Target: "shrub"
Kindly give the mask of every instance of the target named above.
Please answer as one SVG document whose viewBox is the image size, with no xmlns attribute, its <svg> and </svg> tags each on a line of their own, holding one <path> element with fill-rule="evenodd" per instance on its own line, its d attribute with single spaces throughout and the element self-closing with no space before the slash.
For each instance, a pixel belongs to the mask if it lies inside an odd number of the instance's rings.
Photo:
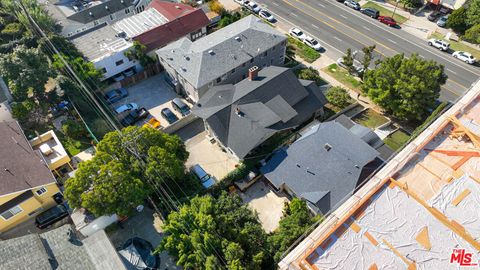
<svg viewBox="0 0 480 270">
<path fill-rule="evenodd" d="M 83 126 L 79 123 L 73 120 L 69 119 L 62 124 L 62 129 L 65 135 L 72 138 L 77 139 L 85 135 L 85 131 Z"/>
<path fill-rule="evenodd" d="M 470 28 L 465 32 L 464 39 L 468 41 L 473 43 L 480 44 L 480 24 L 478 24 Z"/>
<path fill-rule="evenodd" d="M 318 70 L 315 69 L 311 67 L 307 67 L 309 68 L 299 69 L 298 68 L 295 72 L 297 75 L 299 79 L 301 79 L 315 81 L 317 85 L 322 85 L 327 83 L 320 77 Z"/>
<path fill-rule="evenodd" d="M 336 86 L 332 87 L 327 91 L 326 96 L 327 100 L 332 104 L 343 109 L 344 108 L 351 104 L 352 104 L 353 100 L 350 96 L 346 89 Z"/>
<path fill-rule="evenodd" d="M 226 11 L 225 10 L 222 4 L 220 4 L 217 0 L 213 0 L 208 3 L 209 7 L 210 10 L 217 13 L 221 15 L 222 14 Z"/>
</svg>

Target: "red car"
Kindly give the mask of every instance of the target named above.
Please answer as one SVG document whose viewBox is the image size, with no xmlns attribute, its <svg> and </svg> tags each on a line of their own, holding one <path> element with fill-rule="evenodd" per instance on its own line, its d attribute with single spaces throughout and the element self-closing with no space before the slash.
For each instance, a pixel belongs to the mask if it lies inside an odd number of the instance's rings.
<svg viewBox="0 0 480 270">
<path fill-rule="evenodd" d="M 380 22 L 393 27 L 397 25 L 396 21 L 392 18 L 387 16 L 379 16 L 378 19 Z"/>
</svg>

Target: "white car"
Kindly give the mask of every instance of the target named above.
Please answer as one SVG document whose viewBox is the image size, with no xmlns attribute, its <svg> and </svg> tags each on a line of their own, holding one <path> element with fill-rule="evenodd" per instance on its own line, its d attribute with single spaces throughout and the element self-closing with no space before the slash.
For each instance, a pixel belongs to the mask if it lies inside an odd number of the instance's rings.
<svg viewBox="0 0 480 270">
<path fill-rule="evenodd" d="M 436 39 L 429 39 L 428 41 L 428 45 L 436 48 L 443 51 L 447 51 L 450 45 L 450 44 L 444 41 Z"/>
<path fill-rule="evenodd" d="M 119 114 L 126 111 L 135 110 L 139 108 L 137 104 L 135 103 L 128 103 L 123 105 L 122 105 L 116 108 L 115 111 L 118 115 Z"/>
<path fill-rule="evenodd" d="M 322 47 L 318 41 L 313 38 L 309 36 L 307 36 L 303 41 L 306 45 L 318 51 L 318 49 L 319 51 Z"/>
<path fill-rule="evenodd" d="M 292 28 L 289 30 L 289 34 L 293 37 L 298 39 L 302 41 L 307 37 L 305 33 L 301 30 L 297 28 Z"/>
<path fill-rule="evenodd" d="M 252 1 L 250 1 L 247 6 L 247 8 L 251 10 L 251 11 L 255 13 L 259 13 L 261 9 L 260 8 L 257 3 L 256 3 Z"/>
<path fill-rule="evenodd" d="M 469 64 L 473 64 L 477 61 L 476 60 L 470 53 L 461 51 L 457 51 L 453 53 L 452 56 L 465 62 Z"/>
<path fill-rule="evenodd" d="M 271 13 L 264 9 L 262 9 L 259 13 L 260 17 L 261 17 L 266 20 L 270 22 L 274 22 L 275 20 L 275 19 Z"/>
<path fill-rule="evenodd" d="M 244 4 L 244 1 L 242 0 L 234 0 L 237 4 L 242 5 Z"/>
</svg>

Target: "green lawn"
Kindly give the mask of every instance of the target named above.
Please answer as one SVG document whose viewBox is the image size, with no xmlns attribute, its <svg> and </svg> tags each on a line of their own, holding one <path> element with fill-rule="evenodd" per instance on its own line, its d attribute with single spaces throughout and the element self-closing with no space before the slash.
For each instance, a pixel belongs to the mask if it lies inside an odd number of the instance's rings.
<svg viewBox="0 0 480 270">
<path fill-rule="evenodd" d="M 300 41 L 291 37 L 288 37 L 288 46 L 290 46 L 295 55 L 297 55 L 306 61 L 306 62 L 311 63 L 318 59 L 321 56 L 320 53 L 313 49 L 309 47 Z"/>
<path fill-rule="evenodd" d="M 351 119 L 357 123 L 369 128 L 375 128 L 387 122 L 389 120 L 388 119 L 371 109 L 367 109 L 353 118 Z"/>
<path fill-rule="evenodd" d="M 361 82 L 357 80 L 354 76 L 350 75 L 346 70 L 342 68 L 337 66 L 337 64 L 332 64 L 327 67 L 323 68 L 322 70 L 330 75 L 338 81 L 351 89 L 359 91 L 360 90 Z"/>
<path fill-rule="evenodd" d="M 395 151 L 399 149 L 409 140 L 410 136 L 406 133 L 400 130 L 398 130 L 396 131 L 388 136 L 388 137 L 384 139 L 384 143 Z"/>
<path fill-rule="evenodd" d="M 429 37 L 432 38 L 439 39 L 447 41 L 450 45 L 450 47 L 452 50 L 459 51 L 463 51 L 471 53 L 476 59 L 480 59 L 480 51 L 475 49 L 460 42 L 459 42 L 452 40 L 445 40 L 443 35 L 437 32 L 435 32 Z"/>
<path fill-rule="evenodd" d="M 387 16 L 392 17 L 393 11 L 390 10 L 385 8 L 384 7 L 370 1 L 368 2 L 361 7 L 364 8 L 372 8 L 377 9 L 380 13 L 381 16 Z M 396 13 L 393 17 L 395 21 L 399 24 L 401 24 L 408 20 L 407 18 Z"/>
</svg>

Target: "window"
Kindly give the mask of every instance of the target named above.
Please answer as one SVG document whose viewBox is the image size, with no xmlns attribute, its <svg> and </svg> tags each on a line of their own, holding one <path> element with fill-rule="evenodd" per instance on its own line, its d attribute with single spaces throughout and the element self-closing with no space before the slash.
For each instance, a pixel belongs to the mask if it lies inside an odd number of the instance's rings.
<svg viewBox="0 0 480 270">
<path fill-rule="evenodd" d="M 221 78 L 220 77 L 216 79 L 216 83 L 220 83 L 221 82 Z"/>
<path fill-rule="evenodd" d="M 246 78 L 246 75 L 244 73 L 242 76 L 242 80 Z"/>
<path fill-rule="evenodd" d="M 272 53 L 274 51 L 276 47 L 274 45 L 271 50 L 272 50 Z"/>
<path fill-rule="evenodd" d="M 115 19 L 115 15 L 113 14 L 110 15 L 110 20 L 114 21 L 113 20 Z"/>
<path fill-rule="evenodd" d="M 95 20 L 94 22 L 94 26 L 97 26 L 99 24 L 98 20 Z"/>
<path fill-rule="evenodd" d="M 22 212 L 24 210 L 18 205 L 2 213 L 1 216 L 6 220 L 7 220 L 16 215 Z"/>
<path fill-rule="evenodd" d="M 115 62 L 116 66 L 122 65 L 124 63 L 123 59 Z"/>
<path fill-rule="evenodd" d="M 235 73 L 235 69 L 236 68 L 232 69 L 230 73 L 233 74 Z"/>
<path fill-rule="evenodd" d="M 191 40 L 193 41 L 201 37 L 202 37 L 203 33 L 202 35 L 202 31 L 201 29 L 195 32 L 191 33 Z"/>
<path fill-rule="evenodd" d="M 253 63 L 254 59 L 253 57 L 250 61 L 250 63 Z"/>
<path fill-rule="evenodd" d="M 44 187 L 42 187 L 36 191 L 37 196 L 38 195 L 41 195 L 47 192 L 47 189 Z"/>
<path fill-rule="evenodd" d="M 105 67 L 101 69 L 100 70 L 102 74 L 108 73 L 107 72 L 107 71 Z"/>
<path fill-rule="evenodd" d="M 126 9 L 125 10 L 125 14 L 129 14 L 130 13 L 130 9 L 128 8 Z"/>
<path fill-rule="evenodd" d="M 263 55 L 265 57 L 268 55 L 268 51 L 265 51 Z"/>
</svg>

